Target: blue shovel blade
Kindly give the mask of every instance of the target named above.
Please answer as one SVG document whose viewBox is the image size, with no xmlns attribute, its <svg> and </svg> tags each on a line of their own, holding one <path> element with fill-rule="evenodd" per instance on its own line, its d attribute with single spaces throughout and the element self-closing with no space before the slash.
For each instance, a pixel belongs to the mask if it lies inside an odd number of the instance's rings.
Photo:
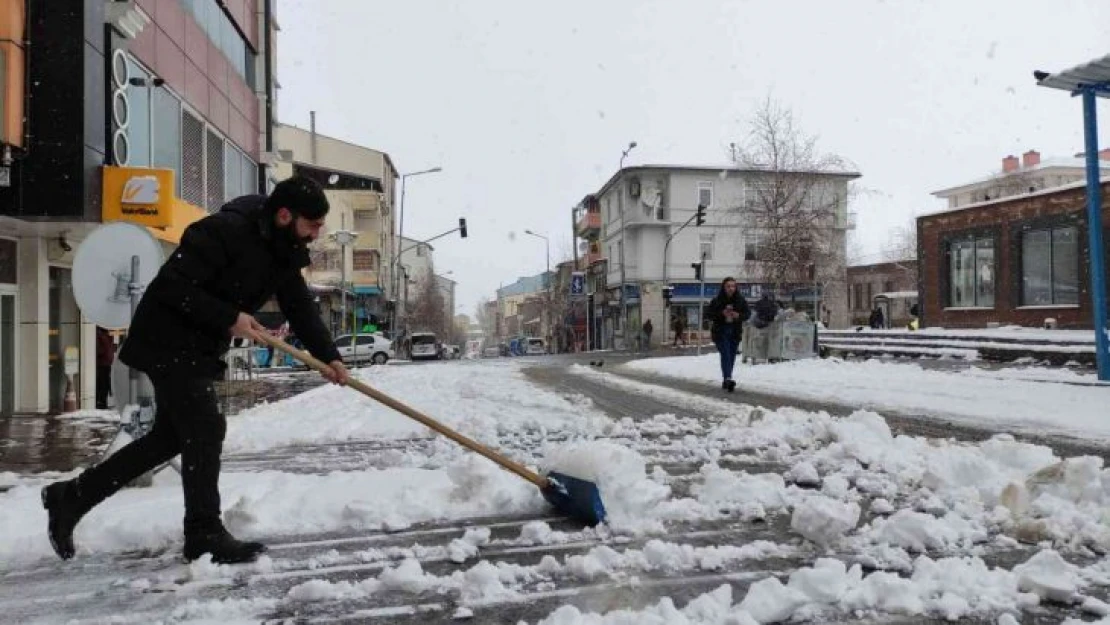
<svg viewBox="0 0 1110 625">
<path fill-rule="evenodd" d="M 594 526 L 606 520 L 606 512 L 597 486 L 592 482 L 556 472 L 551 472 L 546 477 L 551 481 L 550 485 L 541 491 L 545 499 L 561 513 L 567 516 L 578 520 L 590 526 Z"/>
</svg>

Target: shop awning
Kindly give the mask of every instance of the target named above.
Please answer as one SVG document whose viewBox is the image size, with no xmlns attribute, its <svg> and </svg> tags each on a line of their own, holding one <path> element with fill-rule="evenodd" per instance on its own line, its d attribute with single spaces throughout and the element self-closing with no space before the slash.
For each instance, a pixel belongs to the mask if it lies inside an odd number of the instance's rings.
<svg viewBox="0 0 1110 625">
<path fill-rule="evenodd" d="M 356 294 L 361 295 L 379 295 L 382 293 L 381 289 L 377 286 L 362 286 L 356 285 L 354 288 Z"/>
</svg>

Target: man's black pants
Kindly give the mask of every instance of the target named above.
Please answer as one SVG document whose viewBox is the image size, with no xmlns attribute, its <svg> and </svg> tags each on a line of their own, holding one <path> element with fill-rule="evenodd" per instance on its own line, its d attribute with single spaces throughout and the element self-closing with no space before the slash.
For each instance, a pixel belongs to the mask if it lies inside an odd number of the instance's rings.
<svg viewBox="0 0 1110 625">
<path fill-rule="evenodd" d="M 153 379 L 156 407 L 155 424 L 148 434 L 128 444 L 102 463 L 85 471 L 78 479 L 78 491 L 84 505 L 90 508 L 111 495 L 136 478 L 180 454 L 185 506 L 185 535 L 198 535 L 218 531 L 222 526 L 220 519 L 220 497 L 218 487 L 222 447 L 226 431 L 226 420 L 219 410 L 213 379 Z"/>
</svg>

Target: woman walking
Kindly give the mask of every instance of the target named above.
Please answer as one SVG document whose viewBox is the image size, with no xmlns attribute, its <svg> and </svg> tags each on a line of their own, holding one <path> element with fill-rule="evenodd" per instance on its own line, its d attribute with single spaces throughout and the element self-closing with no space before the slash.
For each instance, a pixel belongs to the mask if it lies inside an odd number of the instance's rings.
<svg viewBox="0 0 1110 625">
<path fill-rule="evenodd" d="M 722 282 L 719 292 L 709 304 L 707 315 L 711 322 L 711 336 L 719 352 L 722 375 L 722 388 L 730 392 L 734 391 L 736 384 L 732 378 L 733 370 L 742 334 L 742 324 L 750 317 L 750 310 L 746 299 L 738 292 L 735 280 L 731 277 L 727 277 Z"/>
</svg>

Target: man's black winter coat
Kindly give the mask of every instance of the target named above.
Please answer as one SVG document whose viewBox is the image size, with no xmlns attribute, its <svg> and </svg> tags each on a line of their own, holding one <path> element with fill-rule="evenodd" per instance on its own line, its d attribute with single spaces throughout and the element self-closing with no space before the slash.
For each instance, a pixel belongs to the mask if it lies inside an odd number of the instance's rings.
<svg viewBox="0 0 1110 625">
<path fill-rule="evenodd" d="M 230 330 L 241 311 L 252 315 L 274 294 L 292 329 L 312 354 L 326 363 L 341 359 L 332 339 L 319 316 L 300 270 L 310 263 L 306 247 L 281 234 L 264 208 L 265 196 L 243 196 L 226 204 L 221 210 L 194 223 L 185 230 L 181 242 L 143 294 L 119 357 L 123 362 L 156 378 L 171 376 L 187 378 L 220 378 L 226 367 L 221 358 L 228 351 L 231 339 Z"/>
</svg>

